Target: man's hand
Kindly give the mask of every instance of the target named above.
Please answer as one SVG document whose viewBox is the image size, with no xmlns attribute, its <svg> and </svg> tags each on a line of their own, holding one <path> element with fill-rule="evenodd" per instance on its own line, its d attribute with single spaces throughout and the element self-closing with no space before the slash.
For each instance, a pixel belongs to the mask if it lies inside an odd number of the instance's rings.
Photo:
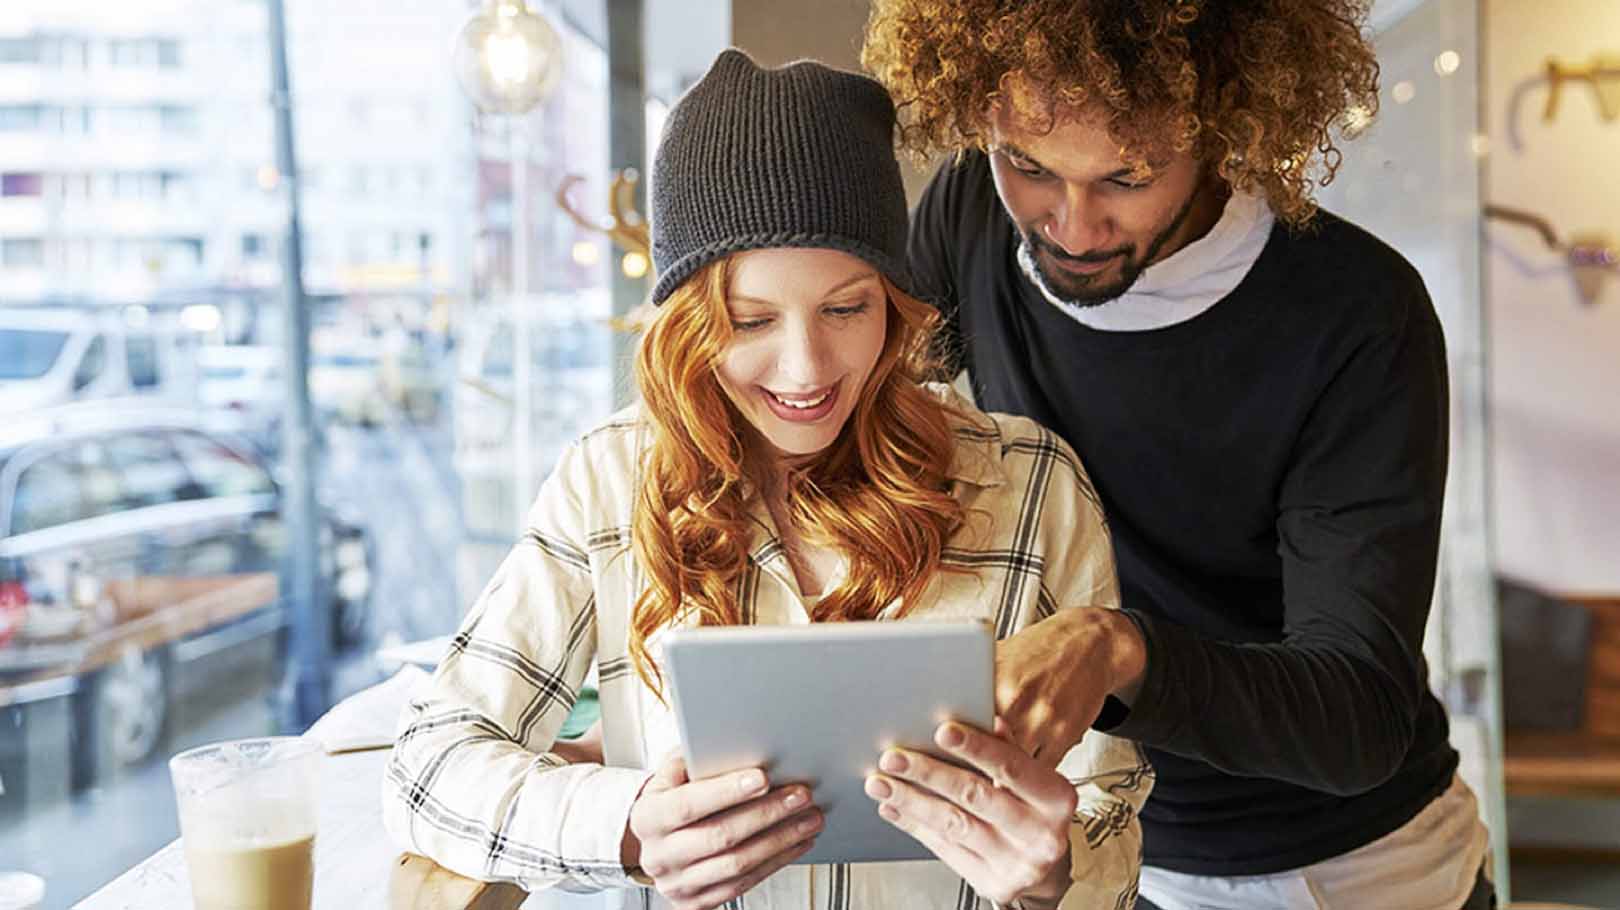
<svg viewBox="0 0 1620 910">
<path fill-rule="evenodd" d="M 1128 703 L 1133 701 L 1146 668 L 1146 646 L 1140 630 L 1130 618 L 1116 610 L 1099 608 L 1066 609 L 996 644 L 996 710 L 1008 727 L 1011 741 L 1047 767 L 1055 767 L 1074 745 L 1078 744 L 1100 712 L 1106 695 L 1113 694 Z"/>
<path fill-rule="evenodd" d="M 822 814 L 811 805 L 808 788 L 798 785 L 769 790 L 765 772 L 755 768 L 694 782 L 689 781 L 684 761 L 677 755 L 667 759 L 647 782 L 633 804 L 621 847 L 621 858 L 626 867 L 638 866 L 653 879 L 654 887 L 679 910 L 709 910 L 737 897 L 810 849 L 822 825 Z"/>
<path fill-rule="evenodd" d="M 1004 905 L 1020 898 L 1055 904 L 1069 888 L 1071 873 L 1069 829 L 1078 798 L 1072 785 L 1053 770 L 1041 765 L 1004 738 L 953 722 L 942 725 L 934 736 L 940 748 L 971 766 L 964 769 L 912 750 L 890 749 L 879 758 L 879 772 L 866 779 L 866 794 L 878 802 L 881 817 L 920 841 L 982 896 Z"/>
</svg>

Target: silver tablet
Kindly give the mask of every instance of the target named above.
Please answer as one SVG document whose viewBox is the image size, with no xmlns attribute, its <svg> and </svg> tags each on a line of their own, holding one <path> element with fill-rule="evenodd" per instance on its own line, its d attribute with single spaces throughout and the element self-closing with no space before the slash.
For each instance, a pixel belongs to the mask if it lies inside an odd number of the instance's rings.
<svg viewBox="0 0 1620 910">
<path fill-rule="evenodd" d="M 987 623 L 940 623 L 911 621 L 681 629 L 670 633 L 663 648 L 674 708 L 690 778 L 699 779 L 749 767 L 765 767 L 773 788 L 794 781 L 811 785 L 813 802 L 825 813 L 825 825 L 814 846 L 797 863 L 841 863 L 934 859 L 932 852 L 879 817 L 875 803 L 864 794 L 864 783 L 884 749 L 897 744 L 940 756 L 932 737 L 939 723 L 951 718 L 988 730 L 993 722 L 993 634 Z"/>
</svg>

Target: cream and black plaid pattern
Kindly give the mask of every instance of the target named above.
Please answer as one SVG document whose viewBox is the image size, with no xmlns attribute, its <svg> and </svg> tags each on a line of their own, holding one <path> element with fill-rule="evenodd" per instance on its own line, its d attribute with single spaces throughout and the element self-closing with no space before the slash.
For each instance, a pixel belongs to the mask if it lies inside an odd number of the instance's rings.
<svg viewBox="0 0 1620 910">
<path fill-rule="evenodd" d="M 645 429 L 632 408 L 570 446 L 528 514 L 528 529 L 473 606 L 426 691 L 407 706 L 384 782 L 384 819 L 399 844 L 474 879 L 511 881 L 531 891 L 551 887 L 579 890 L 640 888 L 618 859 L 630 806 L 647 776 L 679 743 L 672 715 L 641 682 L 627 657 L 627 615 L 643 583 L 627 533 Z M 1109 536 L 1096 494 L 1070 447 L 1028 419 L 966 411 L 950 476 L 954 493 L 968 510 L 968 522 L 948 543 L 944 560 L 971 573 L 939 572 L 908 619 L 986 619 L 1004 637 L 1069 606 L 1118 607 L 1119 596 Z M 1142 837 L 1136 813 L 1151 791 L 1154 775 L 1140 749 L 1128 742 L 1092 731 L 1059 768 L 1075 783 L 1081 802 L 1071 830 L 1075 881 L 1063 907 L 1130 907 L 1134 900 Z M 788 867 L 732 903 L 739 908 L 971 908 L 989 906 L 942 862 Z M 755 624 L 807 624 L 806 604 L 767 511 L 759 507 L 748 567 L 737 583 L 744 619 Z M 566 764 L 550 749 L 594 663 L 597 670 L 607 766 Z M 661 907 L 659 896 L 646 890 L 630 895 L 632 906 Z"/>
</svg>

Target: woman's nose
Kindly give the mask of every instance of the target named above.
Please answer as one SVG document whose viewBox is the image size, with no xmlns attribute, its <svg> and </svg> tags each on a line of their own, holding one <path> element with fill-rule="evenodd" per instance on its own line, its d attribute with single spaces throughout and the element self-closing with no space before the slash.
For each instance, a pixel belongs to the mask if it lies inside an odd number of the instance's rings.
<svg viewBox="0 0 1620 910">
<path fill-rule="evenodd" d="M 802 327 L 789 333 L 779 359 L 779 368 L 784 378 L 799 385 L 798 391 L 807 391 L 817 386 L 821 381 L 826 355 L 827 346 L 821 332 L 811 327 Z"/>
</svg>

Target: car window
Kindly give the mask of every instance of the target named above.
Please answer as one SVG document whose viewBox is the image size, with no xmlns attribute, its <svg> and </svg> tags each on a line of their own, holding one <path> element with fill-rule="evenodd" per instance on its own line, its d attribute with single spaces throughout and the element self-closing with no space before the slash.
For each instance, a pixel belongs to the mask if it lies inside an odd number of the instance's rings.
<svg viewBox="0 0 1620 910">
<path fill-rule="evenodd" d="M 193 479 L 207 496 L 225 496 L 265 493 L 274 491 L 274 485 L 267 471 L 251 458 L 204 434 L 187 431 L 174 433 L 170 439 L 179 452 Z"/>
<path fill-rule="evenodd" d="M 121 495 L 124 508 L 139 508 L 200 497 L 204 493 L 193 482 L 187 469 L 167 440 L 155 433 L 138 433 L 108 438 L 102 448 L 109 464 L 118 472 L 122 486 Z"/>
<path fill-rule="evenodd" d="M 157 388 L 161 379 L 155 338 L 149 335 L 131 335 L 126 340 L 126 357 L 131 384 L 136 390 Z"/>
<path fill-rule="evenodd" d="M 80 362 L 74 377 L 74 387 L 75 391 L 81 390 L 87 387 L 98 378 L 103 370 L 105 361 L 105 342 L 102 336 L 98 334 L 92 340 Z"/>
<path fill-rule="evenodd" d="M 16 328 L 0 328 L 0 380 L 35 379 L 45 375 L 56 362 L 69 337 L 67 332 Z"/>
<path fill-rule="evenodd" d="M 125 511 L 129 506 L 125 499 L 122 469 L 114 457 L 114 448 L 118 442 L 116 438 L 98 438 L 80 442 L 67 457 L 77 456 L 75 468 L 81 489 L 80 519 L 88 519 Z"/>
<path fill-rule="evenodd" d="M 78 461 L 72 449 L 41 458 L 21 472 L 13 499 L 10 534 L 21 534 L 54 527 L 83 518 L 84 509 L 82 492 L 79 482 Z"/>
</svg>

